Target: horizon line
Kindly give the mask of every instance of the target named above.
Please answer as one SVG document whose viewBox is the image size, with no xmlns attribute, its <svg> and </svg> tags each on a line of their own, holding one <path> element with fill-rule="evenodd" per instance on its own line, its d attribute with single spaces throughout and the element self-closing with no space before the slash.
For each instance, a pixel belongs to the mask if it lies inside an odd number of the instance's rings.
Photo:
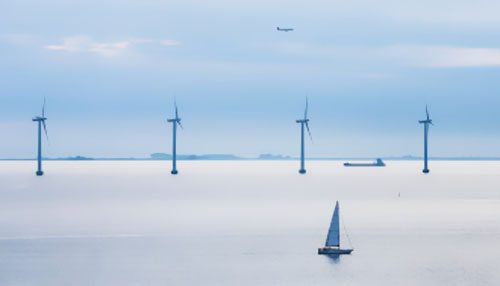
<svg viewBox="0 0 500 286">
<path fill-rule="evenodd" d="M 183 161 L 256 161 L 287 161 L 298 160 L 301 158 L 282 155 L 247 157 L 230 154 L 206 154 L 198 155 L 190 154 L 188 155 L 178 155 L 176 160 Z M 166 156 L 161 158 L 145 157 L 88 157 L 84 156 L 64 157 L 44 157 L 43 160 L 54 161 L 139 161 L 171 161 L 172 159 L 170 154 L 163 154 Z M 306 157 L 307 160 L 328 161 L 351 160 L 374 160 L 380 158 L 384 160 L 405 161 L 411 161 L 424 160 L 423 156 L 404 155 L 406 156 L 381 156 L 377 157 L 361 156 L 345 157 L 341 156 L 337 157 L 321 156 Z M 462 160 L 465 161 L 500 161 L 500 156 L 434 156 L 429 158 L 430 160 L 447 161 L 445 160 L 456 161 Z M 36 161 L 38 158 L 0 158 L 0 161 Z"/>
</svg>

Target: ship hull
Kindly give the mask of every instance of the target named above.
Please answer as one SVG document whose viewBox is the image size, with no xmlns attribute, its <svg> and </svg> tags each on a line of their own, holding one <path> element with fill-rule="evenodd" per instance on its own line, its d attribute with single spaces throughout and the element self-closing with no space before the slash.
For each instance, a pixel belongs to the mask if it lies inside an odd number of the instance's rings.
<svg viewBox="0 0 500 286">
<path fill-rule="evenodd" d="M 381 165 L 382 164 L 370 163 L 365 164 L 363 163 L 344 163 L 344 166 L 349 167 L 385 167 L 385 164 Z"/>
<path fill-rule="evenodd" d="M 369 163 L 356 163 L 348 162 L 344 163 L 344 166 L 349 167 L 384 167 L 385 165 L 385 164 L 382 159 L 378 158 L 375 162 Z"/>
<path fill-rule="evenodd" d="M 354 250 L 352 249 L 345 249 L 326 247 L 321 247 L 323 248 L 318 248 L 318 254 L 322 255 L 335 255 L 352 254 L 350 253 Z"/>
</svg>

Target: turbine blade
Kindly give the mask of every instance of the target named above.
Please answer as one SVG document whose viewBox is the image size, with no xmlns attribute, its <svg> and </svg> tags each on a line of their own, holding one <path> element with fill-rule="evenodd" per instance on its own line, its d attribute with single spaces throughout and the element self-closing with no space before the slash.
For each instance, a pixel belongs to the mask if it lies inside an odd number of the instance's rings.
<svg viewBox="0 0 500 286">
<path fill-rule="evenodd" d="M 175 111 L 175 116 L 176 120 L 178 117 L 178 110 L 177 106 L 176 101 L 174 101 Z"/>
<path fill-rule="evenodd" d="M 304 115 L 304 119 L 307 119 L 308 109 L 308 98 L 306 95 L 306 105 Z"/>
<path fill-rule="evenodd" d="M 430 117 L 429 114 L 427 104 L 426 107 L 426 113 L 427 119 L 428 121 Z"/>
<path fill-rule="evenodd" d="M 313 142 L 312 135 L 309 127 L 308 122 L 305 122 L 305 125 L 311 141 Z"/>
<path fill-rule="evenodd" d="M 177 122 L 178 124 L 181 128 L 182 129 L 184 129 L 179 119 Z"/>
<path fill-rule="evenodd" d="M 45 117 L 45 109 L 46 99 L 44 95 L 44 99 L 42 109 L 42 117 Z"/>
<path fill-rule="evenodd" d="M 49 141 L 48 132 L 47 134 L 47 129 L 46 124 L 44 119 L 42 122 L 44 131 L 47 141 Z"/>
</svg>

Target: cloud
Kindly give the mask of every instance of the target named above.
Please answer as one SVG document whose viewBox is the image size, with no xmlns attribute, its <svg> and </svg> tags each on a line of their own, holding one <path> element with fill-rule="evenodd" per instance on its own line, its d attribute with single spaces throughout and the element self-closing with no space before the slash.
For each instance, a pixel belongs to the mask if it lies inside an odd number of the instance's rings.
<svg viewBox="0 0 500 286">
<path fill-rule="evenodd" d="M 94 42 L 91 38 L 84 36 L 75 36 L 71 37 L 64 38 L 62 44 L 48 45 L 44 48 L 54 51 L 75 52 L 84 52 L 96 54 L 102 56 L 114 56 L 118 54 L 123 50 L 127 49 L 131 45 L 130 41 L 108 42 Z"/>
<path fill-rule="evenodd" d="M 78 52 L 83 50 L 87 48 L 87 46 L 91 41 L 90 39 L 85 37 L 78 36 L 76 37 L 70 37 L 63 39 L 63 43 L 62 44 L 54 45 L 48 45 L 45 47 L 49 50 L 57 51 Z"/>
<path fill-rule="evenodd" d="M 394 48 L 404 53 L 411 53 L 413 56 L 413 64 L 430 67 L 443 68 L 490 67 L 500 66 L 500 48 L 474 48 L 450 46 L 405 46 Z"/>
<path fill-rule="evenodd" d="M 439 45 L 413 45 L 403 44 L 374 47 L 327 45 L 317 45 L 305 43 L 295 42 L 293 43 L 281 43 L 272 47 L 273 50 L 281 55 L 285 54 L 294 58 L 300 58 L 312 60 L 342 62 L 359 66 L 375 65 L 382 66 L 424 67 L 431 68 L 461 68 L 484 67 L 500 67 L 500 48 L 455 46 Z"/>
<path fill-rule="evenodd" d="M 487 67 L 500 66 L 500 49 L 484 48 L 436 47 L 430 49 L 429 65 L 436 67 Z"/>
<path fill-rule="evenodd" d="M 110 43 L 96 43 L 92 45 L 89 49 L 89 53 L 90 52 L 101 55 L 102 56 L 113 56 L 118 54 L 121 50 L 125 50 L 126 49 L 130 46 L 130 42 L 112 42 Z"/>
<path fill-rule="evenodd" d="M 161 40 L 160 43 L 161 45 L 166 46 L 176 46 L 180 45 L 180 42 L 179 42 L 175 40 Z"/>
<path fill-rule="evenodd" d="M 105 57 L 111 57 L 119 55 L 133 46 L 144 44 L 159 44 L 165 46 L 175 46 L 179 45 L 179 42 L 174 40 L 156 40 L 144 38 L 134 38 L 120 41 L 108 42 L 98 42 L 87 36 L 73 36 L 71 37 L 67 37 L 63 39 L 61 44 L 56 44 L 46 45 L 45 48 L 52 51 L 57 51 L 77 53 L 90 53 Z"/>
</svg>

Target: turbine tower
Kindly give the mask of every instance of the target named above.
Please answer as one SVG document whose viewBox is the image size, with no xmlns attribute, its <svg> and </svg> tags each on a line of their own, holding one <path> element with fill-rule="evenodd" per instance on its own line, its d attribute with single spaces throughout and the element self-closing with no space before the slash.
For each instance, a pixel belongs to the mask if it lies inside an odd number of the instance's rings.
<svg viewBox="0 0 500 286">
<path fill-rule="evenodd" d="M 171 174 L 175 175 L 179 173 L 178 172 L 176 164 L 176 143 L 177 125 L 179 125 L 182 129 L 183 127 L 180 122 L 181 122 L 181 118 L 179 118 L 178 114 L 178 110 L 177 106 L 176 101 L 174 101 L 175 113 L 175 118 L 166 120 L 170 123 L 172 123 L 173 138 L 172 149 L 172 169 Z"/>
<path fill-rule="evenodd" d="M 428 163 L 428 137 L 429 125 L 434 125 L 431 120 L 430 117 L 427 106 L 426 107 L 426 119 L 424 120 L 420 120 L 419 122 L 420 124 L 424 124 L 424 166 L 423 173 L 427 174 L 428 172 L 429 174 Z"/>
<path fill-rule="evenodd" d="M 301 125 L 301 155 L 300 168 L 299 172 L 300 174 L 304 174 L 306 173 L 305 166 L 305 150 L 304 129 L 306 128 L 308 133 L 311 140 L 312 142 L 312 136 L 309 128 L 308 121 L 309 123 L 308 112 L 308 99 L 306 96 L 306 104 L 305 108 L 304 117 L 305 118 L 296 120 L 296 123 L 300 123 Z"/>
<path fill-rule="evenodd" d="M 42 126 L 43 124 L 43 129 L 48 142 L 48 137 L 46 125 L 45 121 L 48 119 L 45 116 L 45 97 L 44 100 L 42 110 L 42 114 L 43 115 L 35 117 L 31 120 L 38 123 L 38 144 L 37 165 L 37 169 L 36 174 L 37 176 L 41 176 L 45 173 L 42 171 Z"/>
</svg>

